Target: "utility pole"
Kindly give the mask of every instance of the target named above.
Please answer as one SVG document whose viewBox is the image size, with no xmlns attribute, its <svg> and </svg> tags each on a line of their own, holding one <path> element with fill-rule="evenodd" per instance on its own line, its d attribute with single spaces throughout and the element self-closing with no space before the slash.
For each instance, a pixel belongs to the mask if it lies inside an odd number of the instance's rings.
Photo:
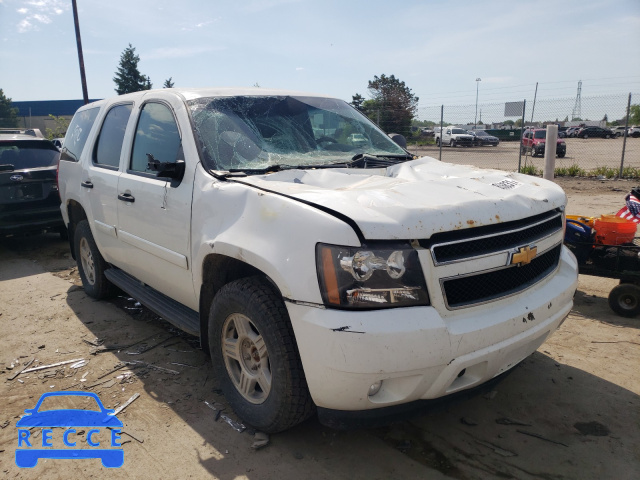
<svg viewBox="0 0 640 480">
<path fill-rule="evenodd" d="M 477 77 L 479 78 L 476 78 L 477 89 L 476 96 L 476 107 L 474 123 L 474 130 L 477 126 L 477 122 L 478 106 L 478 95 L 479 83 L 481 80 L 481 78 Z"/>
<path fill-rule="evenodd" d="M 571 117 L 572 122 L 575 118 L 581 118 L 581 94 L 582 82 L 581 79 L 578 83 L 577 95 L 572 113 L 572 119 Z"/>
<path fill-rule="evenodd" d="M 84 103 L 85 105 L 89 103 L 89 100 L 85 72 L 83 56 L 81 40 L 78 17 L 77 10 L 76 0 L 72 0 L 72 5 L 74 21 L 79 64 L 80 68 L 80 72 Z"/>
</svg>

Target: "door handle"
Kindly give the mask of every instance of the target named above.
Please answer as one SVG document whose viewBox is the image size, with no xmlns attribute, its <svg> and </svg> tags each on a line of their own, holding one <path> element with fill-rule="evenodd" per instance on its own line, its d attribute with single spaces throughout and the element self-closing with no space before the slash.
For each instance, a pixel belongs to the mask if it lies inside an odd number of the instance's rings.
<svg viewBox="0 0 640 480">
<path fill-rule="evenodd" d="M 127 193 L 128 194 L 119 194 L 118 197 L 119 200 L 132 203 L 136 200 L 135 199 L 132 195 Z"/>
<path fill-rule="evenodd" d="M 81 187 L 88 188 L 92 188 L 94 187 L 93 183 L 89 180 L 81 182 Z"/>
</svg>

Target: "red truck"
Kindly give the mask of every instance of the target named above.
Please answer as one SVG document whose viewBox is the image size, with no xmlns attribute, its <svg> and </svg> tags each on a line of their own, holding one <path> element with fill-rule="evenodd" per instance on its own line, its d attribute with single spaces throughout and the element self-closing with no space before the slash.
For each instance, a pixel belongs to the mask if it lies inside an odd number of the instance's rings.
<svg viewBox="0 0 640 480">
<path fill-rule="evenodd" d="M 530 151 L 533 158 L 539 155 L 544 155 L 546 138 L 546 129 L 528 129 L 524 131 L 521 147 L 521 152 L 525 154 Z M 566 153 L 566 143 L 559 137 L 556 144 L 556 155 L 561 158 L 565 157 Z"/>
</svg>

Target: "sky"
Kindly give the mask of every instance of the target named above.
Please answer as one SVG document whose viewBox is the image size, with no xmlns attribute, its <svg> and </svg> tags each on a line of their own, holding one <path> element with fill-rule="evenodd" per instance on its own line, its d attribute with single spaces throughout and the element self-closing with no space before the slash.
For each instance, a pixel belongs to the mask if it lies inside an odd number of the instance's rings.
<svg viewBox="0 0 640 480">
<path fill-rule="evenodd" d="M 526 99 L 531 102 L 538 82 L 537 98 L 543 106 L 545 99 L 567 98 L 572 107 L 580 79 L 584 109 L 589 109 L 589 97 L 617 96 L 615 111 L 607 112 L 612 118 L 624 111 L 628 92 L 636 94 L 634 103 L 640 103 L 640 0 L 487 1 L 431 1 L 239 0 L 77 0 L 89 98 L 104 98 L 116 95 L 113 79 L 123 50 L 131 43 L 140 57 L 139 70 L 150 77 L 155 89 L 171 77 L 176 87 L 258 86 L 327 94 L 350 101 L 356 92 L 368 97 L 367 84 L 376 75 L 396 75 L 419 97 L 420 112 L 431 116 L 442 105 L 476 105 L 476 93 L 487 117 L 492 105 L 503 110 L 504 102 Z M 82 99 L 71 0 L 0 0 L 0 87 L 13 101 Z"/>
</svg>

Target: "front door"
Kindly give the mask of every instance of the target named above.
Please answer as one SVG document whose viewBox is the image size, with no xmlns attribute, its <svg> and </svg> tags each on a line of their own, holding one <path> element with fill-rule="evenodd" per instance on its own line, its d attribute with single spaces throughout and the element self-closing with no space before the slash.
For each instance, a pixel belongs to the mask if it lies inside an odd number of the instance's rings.
<svg viewBox="0 0 640 480">
<path fill-rule="evenodd" d="M 118 181 L 117 209 L 118 217 L 118 235 L 121 245 L 126 253 L 126 271 L 150 286 L 192 308 L 197 310 L 197 302 L 193 287 L 190 259 L 190 228 L 194 165 L 188 164 L 184 178 L 179 182 L 161 178 L 149 166 L 149 161 L 168 162 L 174 163 L 178 160 L 186 160 L 183 154 L 181 133 L 171 103 L 153 100 L 143 104 L 140 111 L 127 164 Z"/>
</svg>

